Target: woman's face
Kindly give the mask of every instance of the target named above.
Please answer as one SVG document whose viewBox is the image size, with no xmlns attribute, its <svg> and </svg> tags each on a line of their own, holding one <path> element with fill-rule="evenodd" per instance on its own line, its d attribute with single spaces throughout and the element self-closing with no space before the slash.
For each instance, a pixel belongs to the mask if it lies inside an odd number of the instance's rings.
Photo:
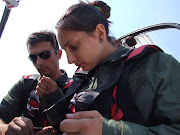
<svg viewBox="0 0 180 135">
<path fill-rule="evenodd" d="M 64 49 L 67 55 L 68 63 L 70 64 L 74 63 L 77 66 L 82 67 L 84 71 L 92 70 L 98 63 L 102 61 L 102 57 L 101 55 L 103 51 L 103 48 L 99 41 L 99 37 L 95 34 L 95 32 L 91 35 L 81 31 L 62 31 L 62 30 L 58 32 L 58 40 L 62 48 L 63 49 Z"/>
</svg>

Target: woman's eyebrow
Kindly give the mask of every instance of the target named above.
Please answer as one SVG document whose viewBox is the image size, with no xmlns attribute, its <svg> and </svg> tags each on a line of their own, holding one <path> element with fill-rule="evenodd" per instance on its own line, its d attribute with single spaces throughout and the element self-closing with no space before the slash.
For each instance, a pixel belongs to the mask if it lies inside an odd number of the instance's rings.
<svg viewBox="0 0 180 135">
<path fill-rule="evenodd" d="M 66 48 L 68 45 L 72 40 L 68 41 L 62 49 Z"/>
</svg>

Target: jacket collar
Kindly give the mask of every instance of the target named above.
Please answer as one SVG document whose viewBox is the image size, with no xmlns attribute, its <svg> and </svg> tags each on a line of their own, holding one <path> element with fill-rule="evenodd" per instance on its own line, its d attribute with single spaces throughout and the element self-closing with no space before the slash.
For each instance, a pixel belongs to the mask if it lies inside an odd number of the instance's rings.
<svg viewBox="0 0 180 135">
<path fill-rule="evenodd" d="M 61 76 L 55 81 L 60 88 L 63 88 L 68 82 L 70 78 L 68 77 L 66 71 L 61 69 L 60 68 L 62 75 L 63 76 Z"/>
<path fill-rule="evenodd" d="M 121 56 L 129 51 L 129 49 L 122 46 L 120 46 L 117 50 L 107 57 L 100 65 L 106 63 L 106 62 L 110 62 L 118 60 L 122 57 Z"/>
</svg>

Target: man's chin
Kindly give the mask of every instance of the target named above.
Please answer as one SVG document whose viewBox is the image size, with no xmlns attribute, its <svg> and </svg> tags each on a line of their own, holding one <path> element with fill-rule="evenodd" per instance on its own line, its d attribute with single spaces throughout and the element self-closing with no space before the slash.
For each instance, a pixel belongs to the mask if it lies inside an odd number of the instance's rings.
<svg viewBox="0 0 180 135">
<path fill-rule="evenodd" d="M 43 75 L 47 77 L 49 76 L 49 72 L 42 71 L 44 72 L 40 71 L 42 72 L 39 71 L 39 72 L 43 77 Z"/>
</svg>

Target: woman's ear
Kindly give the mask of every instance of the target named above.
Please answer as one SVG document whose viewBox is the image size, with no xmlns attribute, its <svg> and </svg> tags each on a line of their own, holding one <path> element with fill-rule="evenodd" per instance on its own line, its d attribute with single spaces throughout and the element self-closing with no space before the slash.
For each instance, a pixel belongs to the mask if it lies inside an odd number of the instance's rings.
<svg viewBox="0 0 180 135">
<path fill-rule="evenodd" d="M 106 38 L 106 32 L 105 28 L 103 24 L 98 24 L 96 27 L 95 32 L 96 30 L 96 34 L 97 34 L 100 41 L 104 41 Z"/>
<path fill-rule="evenodd" d="M 62 55 L 62 50 L 60 48 L 57 52 L 58 59 L 60 59 Z"/>
</svg>

